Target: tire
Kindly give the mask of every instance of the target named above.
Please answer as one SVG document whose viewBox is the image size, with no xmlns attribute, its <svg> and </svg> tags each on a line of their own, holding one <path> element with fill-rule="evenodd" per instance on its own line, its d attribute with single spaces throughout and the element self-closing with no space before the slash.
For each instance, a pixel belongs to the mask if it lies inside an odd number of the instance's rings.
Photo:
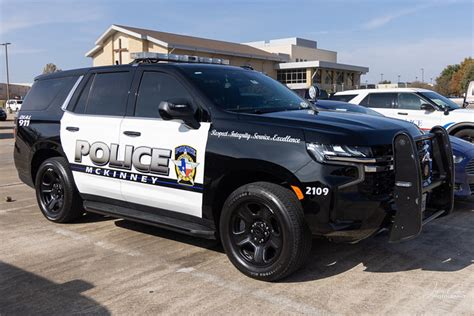
<svg viewBox="0 0 474 316">
<path fill-rule="evenodd" d="M 82 200 L 79 195 L 75 186 L 72 174 L 65 158 L 59 157 L 54 157 L 46 160 L 41 164 L 36 175 L 35 186 L 37 200 L 41 211 L 46 218 L 52 222 L 61 223 L 71 222 L 80 217 L 84 213 L 82 205 Z"/>
<path fill-rule="evenodd" d="M 465 128 L 458 131 L 454 134 L 454 136 L 462 139 L 467 141 L 471 143 L 474 143 L 474 129 L 466 128 Z"/>
<path fill-rule="evenodd" d="M 231 193 L 224 204 L 219 224 L 221 240 L 225 251 L 229 259 L 236 268 L 249 277 L 265 281 L 276 281 L 285 277 L 299 269 L 305 262 L 311 249 L 311 234 L 305 220 L 301 204 L 293 192 L 281 186 L 272 183 L 262 182 L 256 182 L 241 187 Z"/>
</svg>

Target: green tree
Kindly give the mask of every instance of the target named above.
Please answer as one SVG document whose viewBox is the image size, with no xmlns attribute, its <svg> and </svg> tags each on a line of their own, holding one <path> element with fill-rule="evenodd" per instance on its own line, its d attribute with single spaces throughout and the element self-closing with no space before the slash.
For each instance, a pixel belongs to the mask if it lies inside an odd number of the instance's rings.
<svg viewBox="0 0 474 316">
<path fill-rule="evenodd" d="M 450 88 L 450 84 L 453 77 L 456 72 L 460 69 L 460 65 L 458 64 L 454 64 L 456 65 L 449 65 L 442 71 L 440 75 L 436 80 L 435 90 L 441 94 L 445 95 L 449 95 L 453 94 L 453 92 Z"/>
<path fill-rule="evenodd" d="M 48 74 L 57 72 L 62 71 L 56 65 L 52 63 L 47 63 L 43 69 L 43 74 Z"/>
<path fill-rule="evenodd" d="M 461 65 L 461 69 L 463 69 L 462 77 L 460 78 L 459 87 L 460 91 L 460 95 L 462 95 L 462 93 L 466 92 L 468 86 L 471 81 L 474 81 L 474 60 L 471 58 L 466 58 L 462 64 Z"/>
</svg>

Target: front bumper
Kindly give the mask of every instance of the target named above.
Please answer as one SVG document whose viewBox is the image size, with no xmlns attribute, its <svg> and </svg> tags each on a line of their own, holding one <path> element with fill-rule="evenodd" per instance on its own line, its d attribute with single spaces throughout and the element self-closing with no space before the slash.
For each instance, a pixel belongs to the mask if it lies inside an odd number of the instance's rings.
<svg viewBox="0 0 474 316">
<path fill-rule="evenodd" d="M 315 188 L 328 188 L 329 195 L 305 194 L 302 202 L 307 221 L 314 235 L 325 236 L 335 241 L 355 242 L 368 237 L 383 229 L 389 229 L 391 242 L 403 241 L 418 235 L 424 223 L 434 218 L 451 212 L 453 207 L 453 165 L 451 148 L 446 131 L 440 127 L 435 127 L 430 133 L 414 137 L 406 133 L 399 133 L 394 137 L 392 145 L 382 146 L 377 149 L 377 158 L 365 159 L 348 159 L 323 163 L 313 162 L 299 170 L 296 175 L 304 189 Z M 420 154 L 420 145 L 423 141 L 431 144 L 428 158 L 430 170 L 428 179 L 421 174 L 426 165 L 418 158 Z"/>
</svg>

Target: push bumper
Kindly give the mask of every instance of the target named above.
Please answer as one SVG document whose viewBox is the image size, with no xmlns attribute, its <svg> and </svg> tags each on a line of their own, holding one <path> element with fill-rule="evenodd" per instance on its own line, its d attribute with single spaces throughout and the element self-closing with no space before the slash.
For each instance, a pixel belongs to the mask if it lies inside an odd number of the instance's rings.
<svg viewBox="0 0 474 316">
<path fill-rule="evenodd" d="M 394 137 L 393 144 L 395 179 L 394 199 L 396 211 L 390 231 L 389 242 L 397 242 L 416 237 L 421 231 L 423 225 L 436 218 L 451 213 L 454 205 L 454 166 L 451 147 L 446 129 L 436 125 L 429 133 L 414 138 L 407 133 L 401 132 Z M 419 152 L 420 143 L 429 144 L 429 154 L 422 163 Z"/>
</svg>

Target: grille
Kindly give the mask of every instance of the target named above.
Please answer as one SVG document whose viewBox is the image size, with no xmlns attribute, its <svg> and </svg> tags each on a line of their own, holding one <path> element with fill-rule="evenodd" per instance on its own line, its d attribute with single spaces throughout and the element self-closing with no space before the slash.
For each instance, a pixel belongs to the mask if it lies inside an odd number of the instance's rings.
<svg viewBox="0 0 474 316">
<path fill-rule="evenodd" d="M 469 185 L 471 193 L 471 195 L 474 195 L 474 183 L 473 183 L 469 184 Z"/>
<path fill-rule="evenodd" d="M 467 174 L 472 175 L 474 175 L 474 159 L 471 159 L 469 163 L 467 164 L 466 169 Z M 472 186 L 471 189 L 472 191 Z"/>
</svg>

